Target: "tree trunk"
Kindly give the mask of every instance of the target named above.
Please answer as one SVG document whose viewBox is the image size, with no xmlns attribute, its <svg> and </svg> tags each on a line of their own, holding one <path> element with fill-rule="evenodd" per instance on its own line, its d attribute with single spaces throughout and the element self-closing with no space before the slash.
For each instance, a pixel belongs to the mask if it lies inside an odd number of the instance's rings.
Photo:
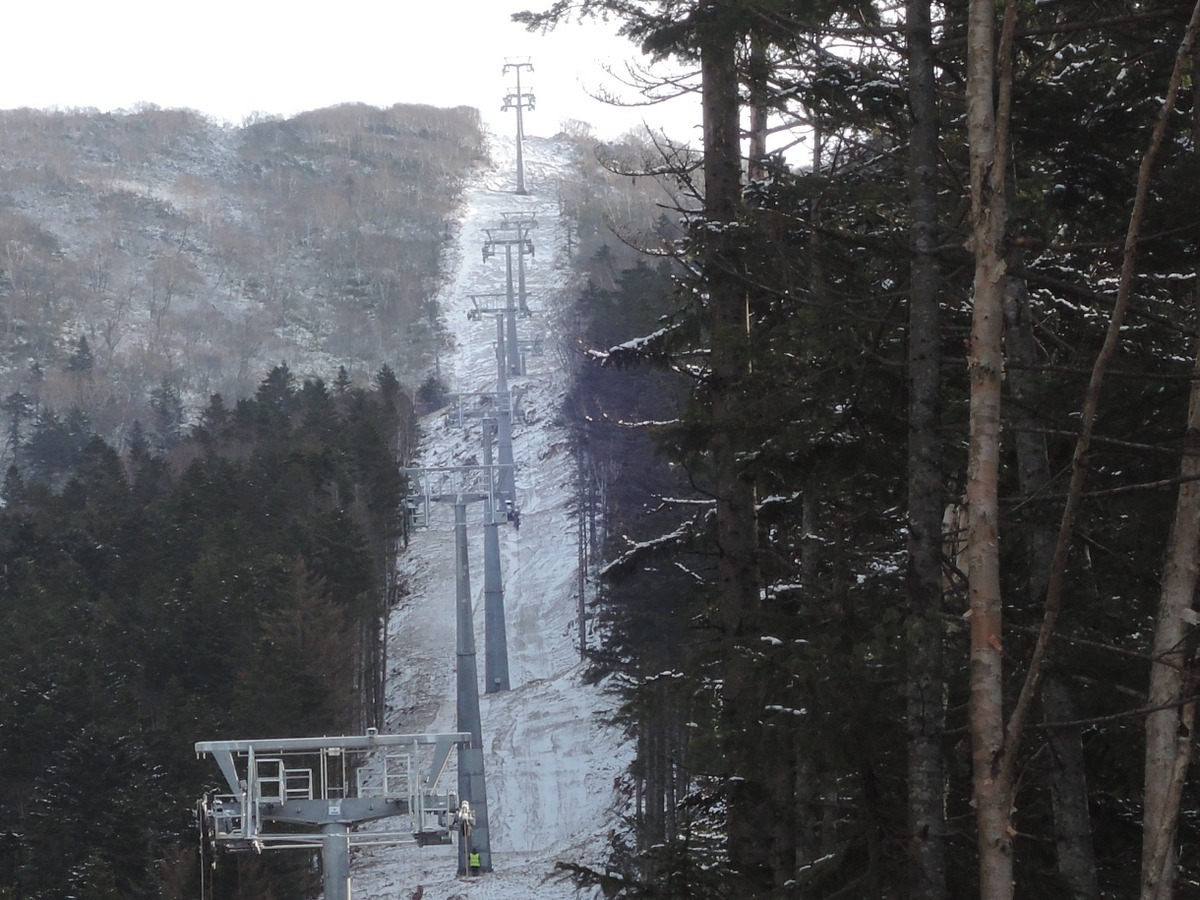
<svg viewBox="0 0 1200 900">
<path fill-rule="evenodd" d="M 1002 624 L 999 541 L 1000 412 L 1003 371 L 1003 294 L 1005 283 L 1005 124 L 995 107 L 997 55 L 994 38 L 995 3 L 988 0 L 971 0 L 968 16 L 968 62 L 967 107 L 970 165 L 972 235 L 975 259 L 974 293 L 968 364 L 970 383 L 967 501 L 967 544 L 970 623 L 970 676 L 969 725 L 972 743 L 973 793 L 978 831 L 980 900 L 1010 900 L 1013 895 L 1013 835 L 1009 767 L 1005 765 L 1005 727 L 1003 701 Z"/>
<path fill-rule="evenodd" d="M 1187 619 L 1192 615 L 1197 579 L 1197 555 L 1200 551 L 1200 483 L 1194 479 L 1200 478 L 1200 347 L 1198 343 L 1190 397 L 1181 476 L 1186 479 L 1179 488 L 1175 518 L 1169 539 L 1156 624 L 1147 705 L 1152 708 L 1178 704 L 1149 713 L 1146 724 L 1142 875 L 1141 900 L 1170 900 L 1174 895 L 1176 876 L 1174 841 L 1183 788 L 1192 753 L 1195 703 L 1181 701 L 1195 694 L 1195 639 Z M 1199 84 L 1193 84 L 1193 148 L 1200 134 Z M 1194 69 L 1199 61 L 1194 44 L 1196 14 L 1180 50 L 1189 49 Z M 1196 289 L 1193 309 L 1200 312 L 1200 288 Z"/>
<path fill-rule="evenodd" d="M 710 450 L 714 473 L 719 622 L 722 630 L 722 715 L 727 768 L 728 858 L 743 897 L 766 893 L 792 876 L 794 865 L 790 788 L 790 768 L 770 759 L 766 749 L 767 735 L 761 724 L 765 701 L 753 667 L 761 608 L 755 496 L 751 482 L 743 477 L 739 460 L 742 447 L 739 418 L 749 361 L 745 283 L 739 236 L 735 228 L 741 203 L 741 166 L 736 34 L 724 21 L 725 4 L 714 4 L 711 21 L 698 26 L 698 41 L 701 53 L 701 86 L 704 129 L 705 229 L 700 241 L 702 266 L 708 297 L 712 431 Z"/>
<path fill-rule="evenodd" d="M 908 164 L 912 240 L 908 346 L 909 407 L 907 581 L 908 596 L 906 698 L 908 736 L 908 840 L 912 871 L 908 895 L 915 900 L 941 900 L 946 896 L 945 869 L 944 770 L 941 744 L 944 726 L 941 561 L 941 522 L 943 502 L 940 437 L 940 396 L 939 269 L 936 257 L 938 223 L 936 174 L 938 168 L 937 143 L 939 130 L 935 76 L 932 58 L 929 0 L 908 0 L 906 17 L 909 64 L 909 96 L 913 119 Z"/>
<path fill-rule="evenodd" d="M 1057 869 L 1068 889 L 1071 900 L 1097 900 L 1101 896 L 1098 882 L 1087 792 L 1086 765 L 1081 738 L 1081 728 L 1075 724 L 1047 728 L 1047 739 L 1052 755 L 1050 772 L 1051 796 L 1054 817 Z M 1050 672 L 1044 680 L 1041 694 L 1043 719 L 1052 722 L 1068 722 L 1078 717 L 1070 692 L 1059 677 Z"/>
<path fill-rule="evenodd" d="M 1141 900 L 1168 900 L 1175 891 L 1174 838 L 1182 785 L 1191 757 L 1194 703 L 1181 701 L 1192 694 L 1194 686 L 1194 642 L 1188 617 L 1192 613 L 1197 579 L 1197 556 L 1200 551 L 1200 480 L 1200 428 L 1200 355 L 1198 351 L 1189 401 L 1187 435 L 1180 472 L 1184 480 L 1179 489 L 1175 515 L 1167 550 L 1154 638 L 1147 706 L 1153 709 L 1145 723 L 1146 736 Z"/>
<path fill-rule="evenodd" d="M 1048 730 L 1047 739 L 1051 752 L 1050 785 L 1055 828 L 1057 869 L 1073 900 L 1096 900 L 1100 897 L 1088 804 L 1086 770 L 1079 727 L 1061 727 Z M 1030 497 L 1047 488 L 1050 480 L 1045 436 L 1033 427 L 1037 424 L 1027 411 L 1032 404 L 1033 368 L 1039 363 L 1025 282 L 1010 278 L 1005 296 L 1007 380 L 1010 395 L 1021 412 L 1015 431 L 1016 455 L 1021 496 Z M 1046 595 L 1056 539 L 1055 528 L 1050 520 L 1039 516 L 1030 527 L 1028 592 L 1025 601 L 1031 607 Z M 1074 705 L 1067 687 L 1051 672 L 1044 681 L 1041 709 L 1043 720 L 1064 722 L 1076 718 Z"/>
<path fill-rule="evenodd" d="M 766 41 L 760 34 L 751 33 L 748 81 L 747 85 L 749 97 L 749 130 L 747 176 L 749 182 L 761 181 L 767 177 L 767 166 L 768 103 L 771 91 L 768 82 L 769 64 Z"/>
</svg>

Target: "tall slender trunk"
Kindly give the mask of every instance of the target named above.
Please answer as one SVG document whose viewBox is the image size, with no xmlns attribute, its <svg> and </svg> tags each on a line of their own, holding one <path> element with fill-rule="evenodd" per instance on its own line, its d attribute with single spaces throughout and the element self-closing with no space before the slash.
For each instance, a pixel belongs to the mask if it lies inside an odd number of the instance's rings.
<svg viewBox="0 0 1200 900">
<path fill-rule="evenodd" d="M 699 26 L 704 144 L 705 212 L 708 226 L 701 238 L 701 260 L 707 293 L 710 346 L 711 456 L 714 472 L 719 623 L 722 631 L 722 715 L 728 777 L 727 782 L 728 854 L 742 896 L 767 894 L 793 874 L 794 841 L 787 824 L 791 818 L 791 798 L 783 784 L 790 779 L 790 768 L 766 757 L 767 736 L 760 725 L 764 705 L 763 688 L 754 671 L 754 647 L 760 625 L 761 602 L 756 507 L 753 486 L 743 475 L 739 459 L 745 447 L 740 415 L 749 363 L 744 265 L 736 227 L 741 205 L 741 165 L 736 34 L 728 23 L 729 7 L 717 2 L 710 11 L 712 20 Z"/>
<path fill-rule="evenodd" d="M 938 168 L 937 144 L 939 131 L 935 77 L 932 56 L 929 0 L 908 0 L 906 17 L 909 66 L 909 99 L 913 117 L 908 163 L 912 242 L 908 340 L 909 418 L 907 578 L 908 597 L 906 698 L 908 737 L 908 840 L 912 871 L 908 895 L 915 900 L 941 900 L 946 896 L 945 867 L 944 770 L 941 743 L 944 728 L 941 557 L 942 478 L 939 430 L 941 349 L 939 319 L 940 272 L 936 256 L 938 225 L 936 173 Z"/>
<path fill-rule="evenodd" d="M 1174 895 L 1175 872 L 1173 847 L 1182 786 L 1191 758 L 1195 705 L 1187 700 L 1195 691 L 1195 648 L 1189 616 L 1193 609 L 1198 574 L 1197 559 L 1200 554 L 1200 414 L 1200 350 L 1198 346 L 1188 412 L 1187 432 L 1180 474 L 1185 480 L 1179 488 L 1174 521 L 1168 542 L 1154 639 L 1147 706 L 1155 710 L 1147 716 L 1145 753 L 1142 882 L 1142 900 L 1166 900 Z"/>
<path fill-rule="evenodd" d="M 1200 345 L 1198 341 L 1190 395 L 1181 476 L 1185 479 L 1178 490 L 1176 513 L 1168 543 L 1155 630 L 1147 705 L 1152 709 L 1145 724 L 1146 741 L 1145 758 L 1142 875 L 1141 900 L 1170 900 L 1174 895 L 1176 879 L 1174 844 L 1184 782 L 1191 762 L 1195 720 L 1195 703 L 1188 699 L 1196 693 L 1195 639 L 1189 619 L 1193 616 L 1200 550 L 1200 411 Z M 1179 51 L 1192 57 L 1193 73 L 1200 56 L 1195 47 L 1196 12 Z M 1193 84 L 1193 148 L 1200 133 L 1200 111 L 1196 111 L 1195 101 L 1200 99 L 1200 85 Z M 1196 288 L 1193 310 L 1200 314 L 1200 288 Z M 1182 59 L 1177 58 L 1176 71 L 1180 71 Z"/>
<path fill-rule="evenodd" d="M 749 124 L 747 178 L 751 183 L 766 178 L 768 116 L 768 103 L 771 95 L 768 83 L 769 63 L 766 41 L 759 33 L 752 33 L 750 39 L 749 70 L 747 84 L 749 99 Z"/>
<path fill-rule="evenodd" d="M 1055 831 L 1057 869 L 1068 889 L 1071 900 L 1098 900 L 1100 895 L 1087 792 L 1086 765 L 1082 741 L 1082 727 L 1070 724 L 1056 724 L 1046 730 L 1047 741 L 1051 752 L 1050 785 Z M 1053 671 L 1043 681 L 1041 703 L 1043 719 L 1053 723 L 1067 723 L 1079 718 L 1072 695 L 1065 684 Z"/>
<path fill-rule="evenodd" d="M 995 4 L 989 0 L 971 0 L 968 15 L 968 63 L 967 108 L 970 163 L 972 236 L 975 259 L 974 296 L 968 363 L 970 383 L 967 501 L 967 541 L 970 642 L 969 724 L 972 744 L 973 790 L 978 835 L 980 892 L 981 900 L 1009 900 L 1013 895 L 1013 843 L 1011 771 L 1005 763 L 1006 747 L 1003 697 L 1002 618 L 999 541 L 1000 410 L 1003 368 L 1006 196 L 1006 80 L 995 75 L 1006 59 L 995 43 Z M 997 111 L 995 95 L 998 80 L 1002 107 Z"/>
<path fill-rule="evenodd" d="M 1049 776 L 1055 828 L 1057 869 L 1073 900 L 1096 900 L 1100 897 L 1088 802 L 1086 771 L 1080 727 L 1063 725 L 1048 729 L 1045 736 L 1051 752 Z M 1050 476 L 1045 435 L 1037 430 L 1030 411 L 1034 387 L 1032 371 L 1039 361 L 1025 282 L 1011 277 L 1005 296 L 1007 380 L 1009 393 L 1019 411 L 1015 439 L 1020 495 L 1030 498 L 1049 487 Z M 1045 596 L 1053 559 L 1056 536 L 1053 522 L 1041 516 L 1031 523 L 1028 549 L 1029 571 L 1027 603 L 1031 606 Z M 1050 722 L 1066 722 L 1078 717 L 1069 690 L 1052 671 L 1044 680 L 1041 709 L 1043 719 Z"/>
</svg>

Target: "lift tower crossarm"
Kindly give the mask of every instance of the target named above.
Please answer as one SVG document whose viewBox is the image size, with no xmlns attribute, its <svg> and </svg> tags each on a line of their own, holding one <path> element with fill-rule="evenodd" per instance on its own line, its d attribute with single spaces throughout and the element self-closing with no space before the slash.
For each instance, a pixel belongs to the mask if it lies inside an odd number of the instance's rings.
<svg viewBox="0 0 1200 900">
<path fill-rule="evenodd" d="M 446 415 L 446 422 L 451 427 L 464 427 L 469 419 L 495 420 L 497 414 L 505 414 L 511 417 L 511 421 L 525 424 L 525 419 L 520 407 L 522 393 L 519 389 L 503 393 L 494 392 L 469 392 L 448 395 L 449 410 Z M 540 346 L 533 352 L 540 355 Z"/>
<path fill-rule="evenodd" d="M 464 731 L 440 734 L 421 734 L 341 736 L 251 740 L 209 741 L 196 742 L 195 749 L 197 756 L 210 755 L 214 757 L 232 792 L 239 793 L 241 789 L 234 762 L 234 756 L 286 753 L 327 749 L 357 750 L 366 751 L 389 746 L 436 745 L 435 758 L 440 755 L 444 743 L 446 757 L 456 743 L 470 743 L 472 736 Z"/>
<path fill-rule="evenodd" d="M 528 230 L 537 227 L 538 223 L 536 217 L 530 215 L 523 211 L 500 211 L 501 222 L 495 227 L 501 229 L 521 229 Z"/>
<path fill-rule="evenodd" d="M 501 482 L 511 483 L 513 463 L 500 464 L 401 468 L 400 473 L 409 479 L 411 487 L 406 503 L 410 512 L 421 512 L 419 524 L 427 524 L 430 502 L 464 503 L 490 501 L 496 509 L 503 505 L 512 506 L 514 499 L 512 490 L 503 490 Z"/>
<path fill-rule="evenodd" d="M 476 748 L 481 741 L 471 732 L 381 735 L 371 728 L 366 735 L 196 742 L 196 754 L 214 756 L 232 792 L 227 795 L 208 793 L 196 806 L 203 839 L 232 850 L 305 849 L 321 848 L 323 900 L 350 900 L 350 846 L 352 842 L 381 843 L 449 843 L 458 796 L 436 793 L 436 786 L 453 746 Z M 408 813 L 416 829 L 409 835 L 386 830 L 355 835 L 351 829 L 356 824 Z M 428 773 L 413 778 L 419 745 L 433 745 Z M 408 753 L 386 752 L 394 748 L 407 748 Z"/>
<path fill-rule="evenodd" d="M 466 312 L 468 320 L 477 321 L 485 315 L 506 313 L 508 309 L 508 302 L 503 302 L 498 305 L 488 304 L 488 299 L 504 299 L 508 296 L 507 292 L 494 292 L 468 295 L 474 307 Z M 518 314 L 527 318 L 536 312 L 527 305 L 523 305 L 517 310 Z"/>
</svg>

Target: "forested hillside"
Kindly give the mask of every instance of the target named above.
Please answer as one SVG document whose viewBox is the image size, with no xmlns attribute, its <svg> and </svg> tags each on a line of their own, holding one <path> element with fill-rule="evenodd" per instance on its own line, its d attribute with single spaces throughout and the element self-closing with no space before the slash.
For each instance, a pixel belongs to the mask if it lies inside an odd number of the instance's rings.
<svg viewBox="0 0 1200 900">
<path fill-rule="evenodd" d="M 228 406 L 215 395 L 192 433 L 164 457 L 136 437 L 124 455 L 95 433 L 70 444 L 61 489 L 11 466 L 3 486 L 0 543 L 0 897 L 198 897 L 202 868 L 190 809 L 214 775 L 191 751 L 196 740 L 233 733 L 287 736 L 360 731 L 382 717 L 383 625 L 401 530 L 402 483 L 395 462 L 414 432 L 413 407 L 389 368 L 380 370 L 371 389 L 296 377 L 280 365 L 261 382 L 254 396 Z M 304 860 L 250 856 L 227 860 L 238 875 L 223 882 L 238 897 L 299 896 L 310 889 Z"/>
<path fill-rule="evenodd" d="M 132 113 L 14 111 L 0 112 L 0 389 L 7 427 L 6 460 L 44 408 L 63 416 L 74 406 L 100 434 L 122 437 L 137 419 L 161 443 L 170 443 L 180 415 L 187 424 L 216 392 L 231 400 L 249 395 L 268 368 L 286 360 L 296 371 L 331 379 L 341 365 L 361 384 L 387 363 L 406 384 L 416 384 L 430 369 L 441 339 L 431 301 L 461 179 L 487 155 L 476 110 L 347 105 L 302 114 L 288 120 L 268 119 L 225 128 L 189 111 L 148 108 Z"/>
<path fill-rule="evenodd" d="M 591 348 L 571 407 L 584 456 L 580 513 L 604 524 L 592 549 L 607 640 L 593 655 L 596 677 L 615 675 L 638 756 L 629 774 L 634 813 L 604 872 L 570 865 L 579 880 L 623 897 L 1185 897 L 1200 891 L 1193 736 L 1197 514 L 1195 486 L 1197 253 L 1200 249 L 1194 9 L 1188 4 L 830 4 L 590 1 L 522 15 L 533 26 L 567 27 L 573 14 L 609 15 L 645 50 L 690 66 L 706 112 L 701 156 L 656 147 L 608 152 L 612 177 L 571 199 L 581 232 L 580 340 Z M 637 169 L 671 188 L 680 235 L 644 214 L 635 230 L 656 256 L 637 262 L 619 247 L 585 247 L 586 224 L 614 211 Z M 782 126 L 804 142 L 777 156 Z"/>
</svg>

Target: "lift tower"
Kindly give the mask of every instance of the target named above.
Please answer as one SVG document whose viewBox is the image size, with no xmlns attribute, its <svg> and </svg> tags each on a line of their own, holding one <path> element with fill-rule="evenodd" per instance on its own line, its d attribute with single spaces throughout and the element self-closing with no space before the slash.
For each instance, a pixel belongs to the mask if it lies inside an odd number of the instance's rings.
<svg viewBox="0 0 1200 900">
<path fill-rule="evenodd" d="M 505 111 L 511 108 L 516 108 L 516 143 L 517 193 L 523 195 L 528 193 L 525 186 L 523 158 L 523 109 L 534 110 L 535 95 L 521 91 L 521 70 L 525 68 L 532 71 L 532 65 L 529 60 L 517 62 L 505 62 L 501 74 L 506 74 L 512 69 L 516 74 L 516 87 L 506 95 L 501 111 Z"/>
<path fill-rule="evenodd" d="M 499 532 L 499 525 L 506 521 L 519 528 L 519 512 L 516 506 L 512 438 L 513 421 L 525 421 L 519 406 L 519 392 L 509 390 L 505 370 L 503 312 L 496 312 L 497 324 L 496 356 L 497 362 L 497 386 L 494 392 L 453 395 L 446 421 L 450 427 L 465 427 L 469 419 L 479 419 L 481 426 L 483 466 L 493 466 L 494 437 L 498 444 L 499 465 L 496 493 L 485 500 L 484 522 L 485 693 L 510 690 Z"/>
<path fill-rule="evenodd" d="M 517 331 L 517 311 L 528 311 L 525 286 L 524 257 L 534 255 L 534 245 L 529 235 L 532 229 L 537 227 L 537 219 L 517 213 L 503 213 L 501 222 L 491 228 L 484 228 L 487 237 L 481 250 L 484 262 L 496 254 L 498 248 L 503 247 L 506 261 L 506 275 L 505 310 L 507 333 L 507 354 L 509 374 L 518 375 L 524 374 Z M 517 270 L 517 282 L 514 284 L 514 249 L 516 250 Z"/>
<path fill-rule="evenodd" d="M 459 730 L 471 734 L 473 747 L 459 749 L 459 793 L 469 804 L 474 817 L 474 829 L 470 839 L 470 849 L 479 853 L 482 871 L 491 871 L 491 861 L 476 653 L 474 635 L 468 555 L 466 509 L 469 503 L 482 501 L 485 505 L 485 516 L 510 507 L 511 495 L 505 496 L 500 489 L 504 470 L 512 465 L 466 465 L 462 466 L 407 468 L 401 471 L 409 480 L 411 492 L 406 500 L 410 524 L 420 528 L 429 525 L 432 504 L 440 502 L 453 504 L 455 532 L 456 648 L 457 718 Z M 504 660 L 503 681 L 507 683 L 507 653 L 502 630 L 487 635 L 488 656 Z M 460 872 L 466 874 L 466 842 L 460 845 Z M 498 546 L 497 541 L 495 571 L 499 571 Z M 498 614 L 503 622 L 503 607 Z"/>
</svg>

